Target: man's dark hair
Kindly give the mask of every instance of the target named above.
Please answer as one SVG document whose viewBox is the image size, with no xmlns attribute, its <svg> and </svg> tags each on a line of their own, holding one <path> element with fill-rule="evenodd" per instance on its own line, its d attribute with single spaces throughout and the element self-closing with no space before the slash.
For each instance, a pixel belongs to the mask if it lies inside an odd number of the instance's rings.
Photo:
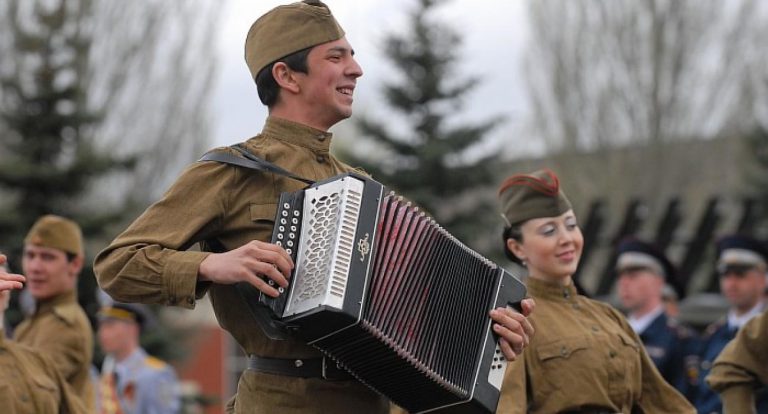
<svg viewBox="0 0 768 414">
<path fill-rule="evenodd" d="M 275 63 L 279 62 L 283 62 L 292 70 L 307 74 L 308 72 L 307 57 L 312 48 L 312 46 L 279 59 L 260 70 L 255 79 L 256 84 L 259 97 L 262 103 L 269 107 L 276 103 L 280 90 L 279 86 L 272 75 L 272 70 Z"/>
</svg>

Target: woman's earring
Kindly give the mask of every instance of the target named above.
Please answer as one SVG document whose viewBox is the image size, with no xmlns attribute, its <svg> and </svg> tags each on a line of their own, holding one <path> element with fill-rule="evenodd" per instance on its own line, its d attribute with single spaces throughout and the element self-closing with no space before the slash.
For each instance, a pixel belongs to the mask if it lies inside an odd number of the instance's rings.
<svg viewBox="0 0 768 414">
<path fill-rule="evenodd" d="M 523 267 L 527 267 L 527 261 L 525 260 L 521 260 L 522 265 Z"/>
</svg>

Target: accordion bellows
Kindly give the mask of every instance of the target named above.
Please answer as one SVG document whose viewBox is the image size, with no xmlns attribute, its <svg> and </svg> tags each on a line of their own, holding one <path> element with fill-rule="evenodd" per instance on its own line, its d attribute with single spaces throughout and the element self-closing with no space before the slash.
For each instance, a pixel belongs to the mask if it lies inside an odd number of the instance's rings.
<svg viewBox="0 0 768 414">
<path fill-rule="evenodd" d="M 276 319 L 295 335 L 318 348 L 362 382 L 410 412 L 495 412 L 506 363 L 491 329 L 489 309 L 520 303 L 526 291 L 519 281 L 501 268 L 464 245 L 423 212 L 371 179 L 350 173 L 318 183 L 307 189 L 281 195 L 272 241 L 281 245 L 294 257 L 295 265 L 290 287 L 276 299 L 261 295 L 255 298 L 253 289 L 240 289 L 252 306 L 269 306 Z"/>
</svg>

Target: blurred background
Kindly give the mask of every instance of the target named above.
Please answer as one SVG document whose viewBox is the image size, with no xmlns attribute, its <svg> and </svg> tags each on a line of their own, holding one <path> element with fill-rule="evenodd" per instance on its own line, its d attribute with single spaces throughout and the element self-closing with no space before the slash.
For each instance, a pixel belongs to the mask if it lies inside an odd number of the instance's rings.
<svg viewBox="0 0 768 414">
<path fill-rule="evenodd" d="M 495 190 L 506 175 L 547 167 L 557 172 L 580 220 L 586 242 L 578 278 L 587 294 L 613 302 L 614 277 L 611 266 L 615 242 L 629 234 L 657 242 L 677 265 L 687 294 L 682 300 L 680 318 L 700 329 L 725 313 L 714 270 L 713 244 L 720 235 L 739 232 L 766 239 L 768 226 L 768 4 L 758 0 L 482 0 L 392 0 L 387 2 L 326 0 L 344 28 L 365 73 L 355 92 L 355 116 L 335 127 L 334 152 L 422 206 L 468 246 L 504 264 Z M 243 60 L 244 37 L 255 18 L 282 2 L 237 0 L 11 0 L 0 3 L 0 247 L 18 272 L 23 237 L 40 214 L 57 213 L 77 220 L 85 231 L 89 261 L 168 187 L 185 165 L 198 159 L 208 148 L 236 143 L 258 134 L 266 114 Z M 156 309 L 162 328 L 143 338 L 148 351 L 171 361 L 186 384 L 188 412 L 218 413 L 234 390 L 245 360 L 229 335 L 220 330 L 205 299 L 192 311 L 168 308 Z M 79 300 L 92 317 L 98 309 L 92 268 L 87 268 L 80 277 Z M 9 325 L 20 322 L 22 302 L 17 294 Z"/>
</svg>

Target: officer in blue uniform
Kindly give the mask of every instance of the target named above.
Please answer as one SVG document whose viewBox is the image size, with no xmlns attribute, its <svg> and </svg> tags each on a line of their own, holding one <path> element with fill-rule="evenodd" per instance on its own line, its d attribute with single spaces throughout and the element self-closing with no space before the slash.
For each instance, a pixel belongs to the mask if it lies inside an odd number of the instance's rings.
<svg viewBox="0 0 768 414">
<path fill-rule="evenodd" d="M 98 337 L 102 349 L 107 355 L 102 366 L 98 399 L 98 408 L 100 413 L 109 414 L 176 414 L 181 410 L 181 404 L 177 376 L 171 366 L 157 358 L 150 356 L 139 345 L 140 329 L 147 319 L 148 313 L 142 305 L 119 303 L 113 303 L 100 309 Z"/>
<path fill-rule="evenodd" d="M 709 373 L 713 362 L 730 340 L 734 338 L 738 330 L 752 318 L 762 312 L 765 308 L 763 293 L 766 286 L 766 264 L 768 260 L 768 250 L 764 244 L 755 239 L 745 236 L 733 235 L 720 238 L 717 243 L 718 260 L 717 265 L 721 292 L 730 304 L 728 315 L 709 326 L 704 332 L 702 347 L 700 352 L 701 364 L 699 375 L 699 386 L 695 403 L 698 412 L 702 414 L 722 413 L 722 406 L 720 398 L 703 380 Z M 758 413 L 768 413 L 768 398 L 762 394 L 757 401 Z"/>
<path fill-rule="evenodd" d="M 648 354 L 666 381 L 675 387 L 688 399 L 692 400 L 698 378 L 698 338 L 693 330 L 681 324 L 665 312 L 666 308 L 663 299 L 664 287 L 671 287 L 680 298 L 684 295 L 684 291 L 675 280 L 676 269 L 661 250 L 650 244 L 638 239 L 630 238 L 620 241 L 615 268 L 618 275 L 618 294 L 624 308 L 628 313 L 628 322 L 642 340 Z"/>
</svg>

